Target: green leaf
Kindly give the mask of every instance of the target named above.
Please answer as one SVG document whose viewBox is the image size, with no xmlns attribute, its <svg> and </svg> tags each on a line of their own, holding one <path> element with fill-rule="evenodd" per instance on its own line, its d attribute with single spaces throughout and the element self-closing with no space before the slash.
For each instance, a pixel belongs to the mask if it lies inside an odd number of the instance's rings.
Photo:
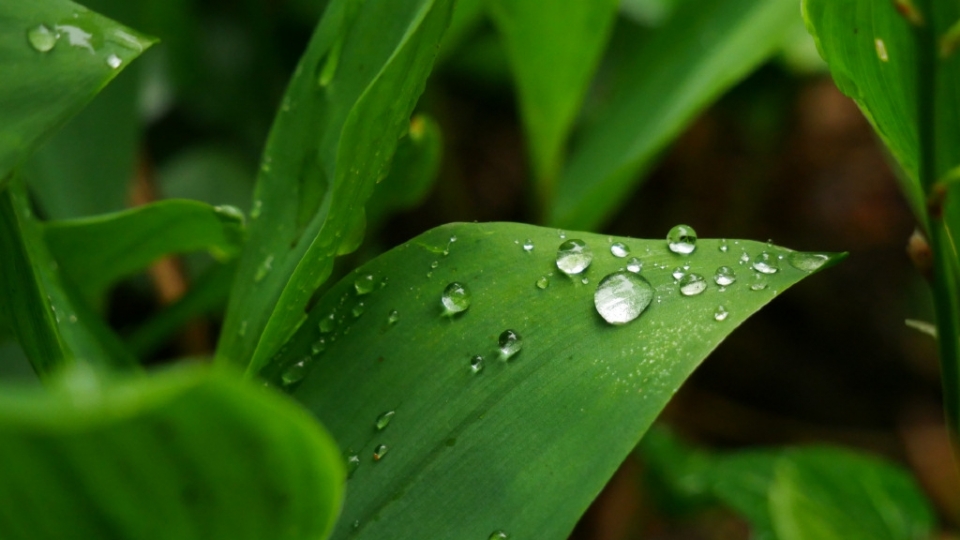
<svg viewBox="0 0 960 540">
<path fill-rule="evenodd" d="M 493 224 L 455 224 L 434 229 L 374 259 L 333 286 L 310 312 L 309 319 L 262 373 L 266 379 L 287 388 L 325 423 L 342 448 L 357 455 L 359 465 L 348 484 L 348 497 L 334 538 L 485 538 L 500 528 L 517 538 L 563 539 L 686 377 L 739 324 L 782 291 L 810 274 L 788 263 L 789 259 L 807 268 L 834 263 L 840 256 L 802 254 L 752 241 L 727 242 L 701 240 L 690 257 L 668 252 L 665 241 L 615 238 L 586 233 L 566 233 L 567 239 L 583 238 L 595 253 L 584 284 L 559 272 L 556 263 L 557 246 L 563 241 L 556 230 L 517 224 Z M 639 318 L 621 327 L 605 323 L 594 306 L 594 295 L 601 278 L 626 266 L 629 259 L 611 255 L 611 241 L 623 241 L 644 265 L 642 274 L 657 290 L 651 304 Z M 473 294 L 469 309 L 454 317 L 442 315 L 441 293 L 452 282 L 462 282 Z M 686 263 L 710 283 L 701 295 L 682 297 L 670 271 Z M 754 258 L 764 251 L 772 253 L 780 271 L 760 277 L 739 262 L 743 252 Z M 498 358 L 498 337 L 508 328 L 522 335 L 522 350 L 508 362 Z M 721 292 L 712 279 L 720 265 L 734 267 L 737 281 Z M 378 431 L 374 424 L 380 414 L 395 410 L 390 425 Z M 475 354 L 485 357 L 482 371 L 472 374 L 469 362 Z M 372 456 L 380 444 L 389 451 L 377 462 Z M 728 313 L 723 321 L 714 320 L 720 304 Z M 550 283 L 543 290 L 536 283 L 545 276 Z M 522 246 L 528 238 L 535 247 L 528 253 Z"/>
<path fill-rule="evenodd" d="M 322 538 L 333 525 L 342 499 L 344 473 L 341 457 L 331 437 L 300 407 L 266 390 L 241 382 L 237 376 L 196 365 L 158 372 L 149 377 L 105 380 L 88 369 L 71 370 L 55 380 L 50 392 L 7 387 L 0 392 L 0 496 L 5 501 L 0 510 L 0 535 L 7 539 L 119 538 L 132 539 L 277 539 Z"/>
<path fill-rule="evenodd" d="M 310 296 L 330 275 L 334 258 L 359 222 L 358 217 L 376 182 L 384 177 L 400 136 L 408 129 L 410 115 L 431 67 L 451 10 L 451 0 L 341 0 L 330 4 L 295 72 L 267 142 L 255 194 L 249 240 L 241 259 L 218 350 L 218 358 L 258 370 L 303 321 Z"/>
<path fill-rule="evenodd" d="M 732 508 L 750 522 L 754 538 L 788 540 L 875 539 L 910 540 L 929 537 L 934 521 L 931 505 L 912 478 L 901 468 L 880 459 L 838 448 L 818 446 L 765 450 L 752 450 L 714 455 L 687 447 L 662 430 L 651 430 L 640 446 L 640 452 L 650 469 L 678 493 L 688 497 L 709 497 Z"/>
<path fill-rule="evenodd" d="M 77 284 L 81 284 L 88 298 L 97 298 L 111 285 L 120 279 L 134 274 L 165 255 L 205 250 L 222 260 L 236 256 L 242 248 L 244 237 L 244 217 L 238 210 L 232 207 L 213 207 L 200 202 L 185 200 L 168 200 L 142 206 L 126 211 L 75 220 L 48 222 L 44 229 L 45 239 L 63 271 Z"/>
<path fill-rule="evenodd" d="M 8 179 L 10 172 L 70 117 L 80 110 L 102 88 L 127 65 L 153 43 L 150 39 L 67 0 L 38 0 L 29 2 L 4 2 L 0 9 L 0 57 L 4 58 L 4 75 L 0 84 L 0 109 L 5 112 L 0 127 L 0 187 Z"/>
<path fill-rule="evenodd" d="M 366 214 L 372 228 L 394 213 L 411 209 L 423 201 L 428 194 L 438 175 L 441 161 L 443 141 L 439 126 L 431 117 L 422 114 L 414 117 L 411 121 L 408 136 L 400 141 L 389 173 L 373 193 L 366 206 Z"/>
<path fill-rule="evenodd" d="M 899 15 L 892 3 L 855 0 L 805 0 L 802 4 L 804 18 L 821 54 L 828 64 L 838 88 L 856 102 L 903 170 L 902 187 L 917 217 L 925 223 L 926 209 L 925 197 L 918 178 L 918 154 L 916 66 L 916 50 L 909 23 Z M 938 62 L 936 148 L 938 177 L 960 163 L 960 55 L 954 54 Z M 936 2 L 937 13 L 929 18 L 935 26 L 937 35 L 943 35 L 951 24 L 960 18 L 960 6 L 952 2 Z M 947 198 L 951 224 L 960 224 L 960 206 L 954 196 Z M 956 185 L 949 190 L 956 195 Z"/>
<path fill-rule="evenodd" d="M 124 367 L 136 366 L 136 360 L 123 346 L 117 337 L 91 309 L 60 272 L 59 267 L 44 243 L 41 225 L 32 215 L 26 193 L 20 181 L 15 181 L 5 189 L 0 190 L 0 252 L 5 257 L 0 269 L 0 320 L 16 337 L 39 375 L 46 376 L 63 364 L 78 362 Z"/>
<path fill-rule="evenodd" d="M 797 13 L 794 0 L 706 0 L 697 2 L 682 2 L 668 22 L 649 35 L 633 28 L 616 46 L 624 55 L 615 67 L 608 99 L 575 139 L 569 160 L 558 182 L 556 197 L 548 222 L 556 226 L 581 229 L 596 229 L 619 208 L 655 162 L 657 156 L 699 112 L 778 50 Z"/>
<path fill-rule="evenodd" d="M 534 175 L 538 182 L 541 202 L 548 205 L 562 166 L 565 142 L 606 44 L 617 9 L 618 0 L 566 0 L 551 2 L 548 6 L 538 0 L 487 0 L 488 13 L 500 32 L 515 77 L 519 102 L 531 155 Z"/>
</svg>

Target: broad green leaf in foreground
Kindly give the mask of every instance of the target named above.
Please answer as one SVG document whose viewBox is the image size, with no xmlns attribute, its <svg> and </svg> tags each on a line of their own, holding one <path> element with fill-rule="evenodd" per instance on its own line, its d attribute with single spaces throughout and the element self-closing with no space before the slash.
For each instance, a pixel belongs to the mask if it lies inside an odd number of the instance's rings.
<svg viewBox="0 0 960 540">
<path fill-rule="evenodd" d="M 408 130 L 410 115 L 430 70 L 451 11 L 451 0 L 337 0 L 330 4 L 292 78 L 264 151 L 251 216 L 249 240 L 242 256 L 218 349 L 219 359 L 241 365 L 262 366 L 302 322 L 311 295 L 330 274 L 335 256 L 343 251 L 348 238 L 355 241 L 363 221 L 363 207 L 377 181 L 385 177 L 398 140 Z"/>
<path fill-rule="evenodd" d="M 94 313 L 61 272 L 44 241 L 41 225 L 33 216 L 21 181 L 15 180 L 5 189 L 0 189 L 0 252 L 5 256 L 0 268 L 0 320 L 17 339 L 40 376 L 50 375 L 58 366 L 77 361 L 103 365 L 132 366 L 137 362 L 125 349 L 107 325 Z"/>
<path fill-rule="evenodd" d="M 749 520 L 756 539 L 802 540 L 867 539 L 911 540 L 929 537 L 934 520 L 930 503 L 907 472 L 880 459 L 838 448 L 821 446 L 745 451 L 715 455 L 688 448 L 663 431 L 653 429 L 640 445 L 640 452 L 653 476 L 667 485 L 680 497 L 712 499 L 732 508 Z"/>
<path fill-rule="evenodd" d="M 596 229 L 618 209 L 650 168 L 658 154 L 702 110 L 721 94 L 757 67 L 781 47 L 786 31 L 797 16 L 797 6 L 794 0 L 705 0 L 683 2 L 672 14 L 670 20 L 648 37 L 638 30 L 624 47 L 629 52 L 617 67 L 609 98 L 597 114 L 574 139 L 569 159 L 557 186 L 556 197 L 548 222 L 556 226 L 583 229 Z"/>
<path fill-rule="evenodd" d="M 343 516 L 333 538 L 484 538 L 501 529 L 514 538 L 563 539 L 685 378 L 741 322 L 788 287 L 840 257 L 834 255 L 802 254 L 758 242 L 701 240 L 689 257 L 669 252 L 665 241 L 615 238 L 586 233 L 565 233 L 566 239 L 583 239 L 593 251 L 593 262 L 582 276 L 568 277 L 557 269 L 556 256 L 563 234 L 555 230 L 517 224 L 455 224 L 434 229 L 364 265 L 332 287 L 311 311 L 307 322 L 261 374 L 286 388 L 324 422 L 354 465 Z M 655 288 L 649 307 L 635 320 L 619 327 L 608 324 L 598 313 L 593 299 L 598 285 L 608 274 L 643 263 L 641 274 Z M 455 316 L 444 315 L 441 293 L 454 281 L 462 284 L 472 293 L 469 309 Z M 682 296 L 671 272 L 683 266 L 703 277 L 705 290 L 694 296 Z M 522 337 L 522 349 L 508 360 L 502 359 L 498 341 L 508 329 Z M 713 277 L 721 265 L 733 270 L 735 282 L 720 290 Z M 611 254 L 621 241 L 631 253 L 622 259 Z M 759 267 L 775 273 L 758 273 L 740 258 L 756 259 Z"/>
<path fill-rule="evenodd" d="M 301 408 L 272 392 L 245 383 L 232 373 L 216 372 L 200 366 L 188 366 L 140 377 L 113 380 L 101 378 L 89 369 L 78 368 L 56 378 L 49 392 L 6 387 L 0 395 L 0 499 L 0 536 L 6 539 L 49 540 L 69 538 L 182 539 L 210 540 L 322 538 L 331 527 L 339 509 L 343 486 L 343 469 L 338 450 L 329 435 Z"/>
<path fill-rule="evenodd" d="M 0 6 L 0 56 L 3 60 L 3 76 L 0 80 L 0 153 L 0 186 L 9 179 L 9 173 L 55 130 L 79 110 L 124 67 L 151 45 L 152 41 L 132 30 L 66 0 L 5 1 Z"/>
<path fill-rule="evenodd" d="M 541 201 L 548 204 L 561 169 L 567 136 L 578 113 L 589 83 L 597 67 L 615 17 L 618 2 L 614 0 L 565 0 L 546 4 L 538 0 L 487 0 L 487 8 L 500 33 L 513 71 L 534 173 Z"/>
<path fill-rule="evenodd" d="M 898 14 L 892 2 L 875 2 L 867 0 L 804 0 L 802 7 L 808 29 L 814 37 L 821 55 L 827 62 L 838 88 L 854 100 L 871 123 L 906 175 L 904 189 L 914 211 L 921 222 L 925 222 L 926 202 L 918 177 L 918 153 L 916 63 L 916 49 L 909 23 Z M 936 131 L 937 176 L 960 164 L 960 55 L 955 53 L 938 61 L 938 71 Z M 928 18 L 940 37 L 960 16 L 960 6 L 954 2 L 935 2 L 938 12 Z M 960 224 L 960 205 L 954 196 L 949 196 L 947 208 L 951 223 Z M 955 184 L 950 191 L 957 195 Z"/>
<path fill-rule="evenodd" d="M 185 200 L 167 200 L 120 212 L 75 220 L 48 222 L 44 228 L 44 236 L 61 269 L 72 278 L 74 283 L 81 284 L 88 298 L 96 298 L 118 279 L 129 276 L 165 255 L 207 250 L 220 260 L 235 257 L 243 246 L 244 234 L 244 216 L 234 207 L 213 207 L 200 202 Z"/>
</svg>

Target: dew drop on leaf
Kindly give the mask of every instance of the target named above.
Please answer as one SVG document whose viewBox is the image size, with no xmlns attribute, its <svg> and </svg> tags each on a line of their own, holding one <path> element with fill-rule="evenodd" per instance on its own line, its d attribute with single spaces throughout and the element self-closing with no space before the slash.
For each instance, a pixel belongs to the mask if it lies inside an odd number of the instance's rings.
<svg viewBox="0 0 960 540">
<path fill-rule="evenodd" d="M 600 281 L 594 296 L 595 306 L 601 317 L 609 323 L 615 325 L 625 324 L 637 318 L 650 304 L 654 295 L 654 290 L 651 284 L 643 277 L 628 271 L 621 271 L 606 276 Z"/>
<path fill-rule="evenodd" d="M 311 350 L 314 355 L 318 355 L 324 352 L 326 348 L 326 341 L 323 337 L 312 343 Z"/>
<path fill-rule="evenodd" d="M 32 48 L 39 52 L 47 52 L 53 49 L 59 38 L 59 34 L 42 24 L 28 30 L 27 33 L 28 42 Z"/>
<path fill-rule="evenodd" d="M 360 458 L 358 454 L 354 453 L 350 453 L 346 458 L 346 470 L 348 479 L 352 477 L 360 465 Z"/>
<path fill-rule="evenodd" d="M 718 249 L 719 249 L 719 251 L 724 253 L 728 252 L 729 248 L 726 239 L 722 239 Z"/>
<path fill-rule="evenodd" d="M 378 431 L 382 431 L 388 426 L 392 419 L 395 414 L 395 410 L 391 410 L 385 412 L 378 416 L 375 422 L 375 426 Z"/>
<path fill-rule="evenodd" d="M 472 373 L 476 374 L 483 370 L 484 366 L 484 359 L 481 355 L 476 355 L 471 358 L 470 363 L 470 369 Z"/>
<path fill-rule="evenodd" d="M 826 263 L 830 259 L 827 255 L 819 253 L 793 252 L 788 255 L 788 261 L 793 267 L 803 271 L 810 272 L 817 270 Z"/>
<path fill-rule="evenodd" d="M 113 69 L 118 69 L 122 64 L 122 59 L 115 54 L 111 54 L 107 57 L 106 62 L 109 67 Z"/>
<path fill-rule="evenodd" d="M 706 280 L 700 274 L 690 273 L 682 277 L 679 282 L 679 289 L 681 294 L 685 296 L 694 296 L 703 292 L 707 286 Z"/>
<path fill-rule="evenodd" d="M 462 312 L 466 310 L 470 307 L 471 299 L 471 293 L 465 285 L 458 282 L 451 282 L 444 290 L 441 296 L 441 302 L 444 308 L 446 314 L 454 314 Z"/>
<path fill-rule="evenodd" d="M 274 256 L 271 254 L 266 257 L 261 263 L 257 269 L 254 278 L 254 282 L 260 282 L 271 272 Z"/>
<path fill-rule="evenodd" d="M 294 384 L 302 380 L 306 373 L 309 361 L 308 357 L 288 366 L 282 373 L 281 376 L 282 383 L 286 386 Z"/>
<path fill-rule="evenodd" d="M 723 305 L 719 305 L 715 311 L 713 315 L 714 319 L 719 322 L 724 321 L 728 317 L 729 313 Z"/>
<path fill-rule="evenodd" d="M 679 280 L 684 277 L 686 273 L 684 269 L 681 267 L 677 267 L 671 272 L 671 276 L 672 276 L 674 280 Z"/>
<path fill-rule="evenodd" d="M 629 255 L 630 251 L 628 247 L 625 244 L 618 242 L 611 244 L 610 248 L 611 254 L 618 258 L 623 258 Z"/>
<path fill-rule="evenodd" d="M 558 249 L 556 261 L 557 267 L 567 275 L 576 275 L 581 273 L 589 267 L 593 259 L 592 251 L 583 240 L 576 239 L 572 239 L 561 243 Z"/>
<path fill-rule="evenodd" d="M 530 239 L 526 239 L 523 245 L 523 249 L 524 251 L 529 253 L 533 251 L 535 246 L 534 247 L 534 242 Z"/>
<path fill-rule="evenodd" d="M 388 446 L 381 444 L 376 447 L 374 451 L 373 456 L 374 461 L 380 461 L 384 457 L 388 450 Z"/>
<path fill-rule="evenodd" d="M 358 277 L 354 282 L 354 287 L 358 295 L 364 295 L 368 294 L 373 291 L 374 285 L 373 276 L 370 274 L 366 274 Z"/>
<path fill-rule="evenodd" d="M 505 531 L 501 530 L 497 530 L 492 533 L 488 538 L 488 540 L 505 540 L 509 539 L 509 535 Z"/>
<path fill-rule="evenodd" d="M 517 332 L 508 329 L 501 333 L 498 342 L 502 360 L 508 360 L 519 352 L 522 348 L 523 343 L 522 338 Z"/>
<path fill-rule="evenodd" d="M 542 276 L 536 281 L 536 285 L 538 289 L 544 290 L 548 288 L 550 282 L 548 277 L 546 276 Z"/>
<path fill-rule="evenodd" d="M 331 313 L 327 316 L 323 317 L 320 321 L 318 325 L 319 331 L 322 333 L 329 333 L 333 331 L 336 325 L 335 314 Z"/>
<path fill-rule="evenodd" d="M 736 280 L 735 272 L 729 266 L 722 266 L 717 269 L 714 278 L 714 282 L 719 286 L 724 287 L 733 284 Z"/>
<path fill-rule="evenodd" d="M 351 312 L 354 318 L 359 318 L 365 311 L 365 306 L 364 302 L 359 302 L 352 308 Z"/>
<path fill-rule="evenodd" d="M 632 257 L 634 258 L 629 259 L 627 263 L 626 269 L 633 273 L 638 273 L 643 269 L 643 264 L 641 260 L 636 257 Z"/>
<path fill-rule="evenodd" d="M 753 259 L 752 268 L 757 271 L 764 274 L 773 274 L 779 272 L 779 266 L 778 259 L 767 251 L 762 252 Z"/>
<path fill-rule="evenodd" d="M 668 247 L 671 252 L 683 255 L 687 255 L 693 252 L 696 248 L 697 237 L 693 228 L 688 225 L 677 225 L 670 229 L 667 236 L 667 243 Z"/>
<path fill-rule="evenodd" d="M 400 317 L 398 312 L 397 310 L 393 310 L 388 314 L 387 321 L 388 325 L 393 325 L 397 323 Z"/>
</svg>

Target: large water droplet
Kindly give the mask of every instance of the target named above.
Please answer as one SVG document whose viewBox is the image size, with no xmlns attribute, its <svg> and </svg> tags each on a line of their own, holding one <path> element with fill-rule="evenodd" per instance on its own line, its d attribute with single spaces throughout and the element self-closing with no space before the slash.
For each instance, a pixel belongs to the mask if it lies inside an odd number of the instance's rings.
<svg viewBox="0 0 960 540">
<path fill-rule="evenodd" d="M 501 333 L 498 342 L 502 360 L 507 360 L 514 356 L 521 350 L 523 343 L 522 338 L 517 332 L 508 329 Z"/>
<path fill-rule="evenodd" d="M 470 359 L 470 369 L 472 373 L 476 374 L 483 370 L 484 364 L 484 359 L 481 355 L 476 355 Z"/>
<path fill-rule="evenodd" d="M 302 380 L 306 373 L 310 358 L 305 358 L 289 366 L 282 372 L 281 377 L 282 382 L 286 387 Z"/>
<path fill-rule="evenodd" d="M 271 254 L 266 257 L 261 263 L 257 269 L 254 278 L 254 282 L 260 282 L 271 272 L 274 256 Z"/>
<path fill-rule="evenodd" d="M 355 453 L 350 453 L 346 458 L 346 470 L 348 479 L 352 477 L 360 465 L 360 456 Z"/>
<path fill-rule="evenodd" d="M 559 246 L 556 261 L 557 267 L 567 275 L 574 275 L 579 274 L 586 270 L 590 265 L 592 261 L 592 251 L 583 240 L 576 239 L 572 239 L 564 242 Z"/>
<path fill-rule="evenodd" d="M 767 252 L 762 252 L 754 258 L 752 264 L 752 268 L 757 271 L 764 274 L 773 274 L 779 272 L 779 265 L 777 257 Z"/>
<path fill-rule="evenodd" d="M 524 251 L 529 253 L 533 251 L 534 249 L 534 244 L 532 240 L 528 239 L 524 241 L 523 247 Z"/>
<path fill-rule="evenodd" d="M 736 280 L 735 272 L 729 266 L 722 266 L 717 269 L 714 277 L 714 281 L 718 286 L 724 287 L 733 284 Z"/>
<path fill-rule="evenodd" d="M 817 270 L 825 264 L 830 259 L 827 255 L 819 253 L 792 252 L 788 256 L 788 262 L 794 267 L 802 271 L 811 272 Z"/>
<path fill-rule="evenodd" d="M 505 540 L 509 539 L 509 535 L 505 531 L 501 530 L 497 530 L 492 533 L 488 538 L 488 540 Z"/>
<path fill-rule="evenodd" d="M 630 251 L 628 247 L 624 244 L 620 242 L 615 242 L 610 247 L 611 254 L 619 258 L 623 258 L 629 255 Z"/>
<path fill-rule="evenodd" d="M 692 253 L 696 248 L 697 237 L 693 228 L 688 225 L 677 225 L 670 229 L 667 236 L 667 241 L 669 250 L 677 254 L 686 255 Z"/>
<path fill-rule="evenodd" d="M 632 257 L 634 258 L 629 259 L 627 263 L 626 269 L 633 273 L 638 273 L 643 269 L 643 264 L 641 260 L 636 257 Z"/>
<path fill-rule="evenodd" d="M 724 320 L 728 317 L 729 313 L 723 305 L 719 305 L 715 311 L 713 316 L 715 320 L 719 322 Z"/>
<path fill-rule="evenodd" d="M 109 67 L 113 69 L 118 69 L 122 64 L 122 59 L 115 54 L 111 54 L 107 57 L 106 62 Z"/>
<path fill-rule="evenodd" d="M 595 305 L 598 312 L 609 324 L 619 325 L 627 323 L 637 318 L 651 303 L 654 293 L 653 287 L 645 278 L 628 271 L 621 271 L 609 275 L 601 280 L 595 293 Z"/>
<path fill-rule="evenodd" d="M 679 282 L 679 292 L 685 296 L 692 296 L 700 294 L 706 289 L 707 285 L 706 280 L 700 274 L 690 273 L 682 277 Z"/>
<path fill-rule="evenodd" d="M 382 431 L 388 426 L 392 419 L 395 414 L 395 410 L 391 410 L 385 412 L 378 416 L 375 422 L 375 426 L 378 431 Z"/>
<path fill-rule="evenodd" d="M 388 450 L 388 446 L 381 444 L 376 447 L 374 451 L 373 456 L 374 461 L 380 461 L 384 457 Z"/>
<path fill-rule="evenodd" d="M 550 282 L 548 277 L 546 276 L 542 276 L 536 281 L 536 285 L 539 289 L 544 290 L 548 288 Z"/>
<path fill-rule="evenodd" d="M 392 310 L 388 315 L 387 322 L 389 325 L 393 325 L 397 323 L 398 322 L 400 317 L 398 311 L 396 310 Z"/>
<path fill-rule="evenodd" d="M 471 300 L 471 293 L 465 285 L 458 282 L 451 282 L 444 290 L 441 297 L 441 301 L 446 314 L 454 314 L 462 312 L 469 308 Z"/>
<path fill-rule="evenodd" d="M 28 41 L 32 48 L 39 52 L 47 52 L 54 48 L 59 38 L 59 34 L 53 31 L 45 25 L 41 24 L 28 30 L 27 35 Z"/>
<path fill-rule="evenodd" d="M 372 274 L 366 274 L 358 277 L 354 282 L 354 287 L 358 295 L 366 295 L 373 291 L 374 287 L 374 279 Z"/>
</svg>

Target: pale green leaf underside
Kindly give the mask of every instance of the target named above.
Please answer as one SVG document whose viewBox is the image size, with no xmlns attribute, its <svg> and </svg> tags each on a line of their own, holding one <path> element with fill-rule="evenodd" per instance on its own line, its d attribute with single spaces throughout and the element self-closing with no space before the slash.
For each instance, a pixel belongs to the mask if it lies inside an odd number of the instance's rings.
<svg viewBox="0 0 960 540">
<path fill-rule="evenodd" d="M 344 450 L 357 453 L 361 464 L 348 484 L 348 500 L 333 538 L 483 538 L 499 528 L 518 538 L 562 539 L 686 377 L 744 319 L 807 274 L 782 260 L 780 272 L 758 279 L 739 259 L 744 252 L 752 257 L 765 250 L 787 256 L 790 251 L 750 241 L 728 242 L 728 252 L 720 252 L 718 240 L 701 240 L 694 254 L 684 257 L 668 252 L 664 240 L 636 240 L 566 232 L 567 238 L 582 238 L 594 249 L 594 261 L 586 273 L 588 285 L 559 273 L 554 259 L 561 238 L 556 230 L 517 224 L 453 224 L 432 230 L 366 264 L 334 286 L 310 313 L 309 319 L 262 374 L 276 384 L 297 379 L 298 372 L 309 371 L 304 380 L 287 387 L 325 423 Z M 639 319 L 620 327 L 610 326 L 598 316 L 592 296 L 600 279 L 628 263 L 610 254 L 611 241 L 623 241 L 644 264 L 643 274 L 656 289 L 656 299 Z M 442 315 L 440 293 L 454 280 L 472 290 L 472 304 L 466 312 L 452 318 Z M 670 273 L 674 267 L 685 264 L 711 281 L 704 293 L 682 298 Z M 509 328 L 523 336 L 523 350 L 508 363 L 498 359 L 498 335 Z M 721 292 L 711 279 L 720 264 L 734 267 L 738 281 Z M 379 433 L 373 426 L 378 414 L 397 411 L 388 427 Z M 485 369 L 473 375 L 469 363 L 474 354 L 485 357 Z M 333 312 L 334 330 L 322 334 L 318 323 Z M 358 296 L 355 279 L 374 284 L 373 292 Z M 373 462 L 373 452 L 381 443 L 390 449 L 381 461 Z M 713 316 L 721 303 L 730 312 L 720 323 Z M 549 287 L 540 290 L 535 282 L 548 275 Z M 387 316 L 395 309 L 399 320 L 391 326 Z M 535 244 L 531 253 L 521 247 L 528 238 Z"/>
<path fill-rule="evenodd" d="M 130 29 L 66 0 L 34 0 L 30 1 L 11 1 L 0 3 L 0 56 L 3 60 L 3 74 L 0 83 L 0 185 L 7 181 L 9 173 L 61 125 L 79 110 L 122 69 L 152 44 L 151 40 Z M 42 52 L 31 45 L 28 33 L 41 25 L 59 38 L 49 50 Z"/>
<path fill-rule="evenodd" d="M 637 48 L 617 70 L 609 92 L 610 98 L 596 117 L 591 119 L 573 139 L 571 154 L 557 186 L 556 199 L 547 222 L 556 226 L 590 230 L 598 228 L 620 207 L 653 164 L 657 156 L 701 110 L 758 66 L 782 45 L 786 31 L 798 17 L 795 0 L 706 0 L 682 2 L 668 21 L 647 39 L 636 39 L 630 45 Z"/>
<path fill-rule="evenodd" d="M 238 540 L 322 538 L 337 516 L 343 489 L 343 469 L 335 443 L 304 410 L 272 393 L 242 382 L 236 374 L 213 372 L 201 366 L 188 366 L 143 377 L 105 381 L 87 369 L 79 369 L 55 380 L 49 391 L 5 387 L 0 394 L 0 487 L 0 536 L 9 540 L 58 540 L 68 538 Z"/>
</svg>

